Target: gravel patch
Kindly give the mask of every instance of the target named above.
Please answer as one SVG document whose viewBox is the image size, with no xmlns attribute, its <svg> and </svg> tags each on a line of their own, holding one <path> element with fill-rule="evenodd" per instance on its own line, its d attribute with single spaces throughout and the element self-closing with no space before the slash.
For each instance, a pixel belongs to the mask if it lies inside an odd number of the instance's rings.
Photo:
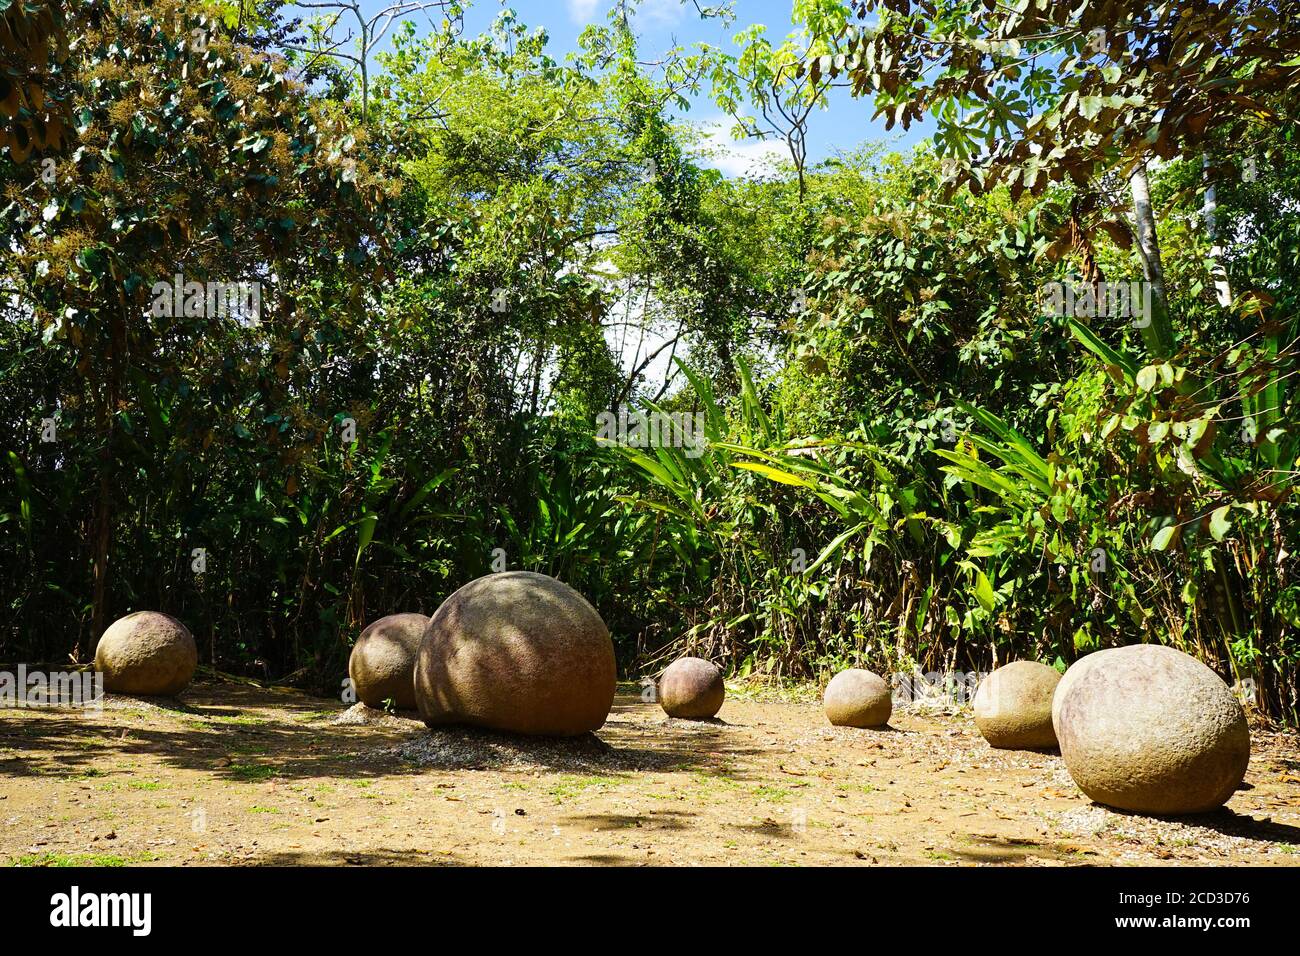
<svg viewBox="0 0 1300 956">
<path fill-rule="evenodd" d="M 195 716 L 195 711 L 180 700 L 173 698 L 120 695 L 106 692 L 102 701 L 102 708 L 107 711 L 142 711 L 151 715 L 186 716 Z M 93 707 L 83 708 L 90 712 L 94 711 Z"/>
<path fill-rule="evenodd" d="M 1226 857 L 1236 854 L 1256 854 L 1260 856 L 1277 856 L 1297 853 L 1297 848 L 1280 836 L 1290 829 L 1276 824 L 1266 817 L 1252 817 L 1225 811 L 1181 817 L 1156 817 L 1115 810 L 1096 804 L 1047 815 L 1059 830 L 1068 835 L 1101 837 L 1148 852 L 1155 848 L 1157 856 L 1169 858 L 1184 854 L 1200 857 Z"/>
<path fill-rule="evenodd" d="M 589 773 L 628 772 L 663 769 L 679 764 L 681 756 L 670 751 L 613 747 L 595 734 L 566 738 L 525 737 L 469 727 L 447 727 L 422 731 L 405 742 L 382 751 L 384 755 L 393 756 L 404 762 L 431 769 L 572 771 Z"/>
<path fill-rule="evenodd" d="M 410 729 L 423 726 L 418 718 L 401 714 L 391 714 L 383 710 L 372 708 L 362 703 L 358 703 L 327 720 L 330 726 L 371 726 L 390 727 L 394 729 Z"/>
</svg>

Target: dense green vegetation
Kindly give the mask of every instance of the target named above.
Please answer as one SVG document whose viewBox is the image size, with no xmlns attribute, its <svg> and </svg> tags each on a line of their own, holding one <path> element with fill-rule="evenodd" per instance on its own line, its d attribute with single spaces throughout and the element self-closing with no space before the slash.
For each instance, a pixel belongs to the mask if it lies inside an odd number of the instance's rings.
<svg viewBox="0 0 1300 956">
<path fill-rule="evenodd" d="M 457 3 L 440 4 L 432 33 L 396 25 L 391 50 L 358 62 L 330 54 L 319 25 L 273 3 L 0 0 L 3 245 L 0 315 L 0 660 L 86 660 L 106 623 L 134 608 L 165 609 L 194 629 L 205 665 L 336 689 L 359 626 L 386 612 L 432 609 L 459 584 L 500 567 L 542 570 L 578 587 L 605 616 L 629 674 L 687 646 L 747 674 L 809 679 L 850 661 L 893 670 L 969 670 L 1020 657 L 1069 662 L 1095 648 L 1145 640 L 1173 643 L 1253 686 L 1262 710 L 1294 721 L 1300 701 L 1297 361 L 1300 252 L 1300 9 L 1291 2 L 1019 4 L 798 1 L 788 41 L 746 28 L 736 50 L 676 49 L 650 63 L 618 8 L 562 63 L 548 55 L 546 34 L 502 13 L 486 36 L 466 35 Z M 837 83 L 870 100 L 891 123 L 937 118 L 934 140 L 901 155 L 874 144 L 820 165 L 806 160 L 806 129 Z M 708 97 L 746 133 L 776 138 L 792 158 L 775 176 L 727 178 L 701 160 L 690 98 Z M 259 283 L 258 315 L 156 307 L 158 283 Z M 647 446 L 597 439 L 602 414 L 626 408 L 703 424 L 704 443 L 677 431 Z M 1081 298 L 1122 283 L 1150 306 L 1120 317 Z M 1044 307 L 1054 281 L 1081 291 L 1071 315 Z"/>
</svg>

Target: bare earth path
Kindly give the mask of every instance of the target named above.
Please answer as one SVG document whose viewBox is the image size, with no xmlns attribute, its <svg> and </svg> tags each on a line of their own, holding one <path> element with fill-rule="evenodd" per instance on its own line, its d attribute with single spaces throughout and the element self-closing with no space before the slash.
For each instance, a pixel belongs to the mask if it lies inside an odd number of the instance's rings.
<svg viewBox="0 0 1300 956">
<path fill-rule="evenodd" d="M 624 864 L 628 865 L 907 864 L 957 865 L 1300 864 L 1300 747 L 1295 736 L 1256 729 L 1248 782 L 1220 813 L 1174 821 L 1115 813 L 1092 804 L 1075 788 L 1057 755 L 992 751 L 978 735 L 968 715 L 896 711 L 890 731 L 832 729 L 816 704 L 729 699 L 715 723 L 666 720 L 660 709 L 624 692 L 599 736 L 550 743 L 459 729 L 431 733 L 414 721 L 353 709 L 296 693 L 223 683 L 203 683 L 188 690 L 179 704 L 110 698 L 102 712 L 0 709 L 0 864 Z"/>
</svg>

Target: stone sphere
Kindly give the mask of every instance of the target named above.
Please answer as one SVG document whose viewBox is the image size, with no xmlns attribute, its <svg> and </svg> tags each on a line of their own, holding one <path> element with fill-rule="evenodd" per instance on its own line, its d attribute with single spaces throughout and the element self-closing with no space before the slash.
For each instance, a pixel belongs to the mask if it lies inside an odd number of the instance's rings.
<svg viewBox="0 0 1300 956">
<path fill-rule="evenodd" d="M 389 699 L 400 709 L 415 709 L 414 673 L 415 661 L 424 632 L 430 620 L 429 616 L 413 613 L 400 613 L 383 617 L 369 624 L 360 634 L 350 655 L 348 671 L 358 700 L 370 707 L 382 708 Z"/>
<path fill-rule="evenodd" d="M 1004 749 L 1037 749 L 1055 747 L 1057 742 L 1052 720 L 1053 695 L 1061 676 L 1055 669 L 1039 662 L 1017 661 L 998 668 L 981 681 L 973 700 L 974 720 L 981 734 L 992 747 Z"/>
<path fill-rule="evenodd" d="M 847 669 L 835 675 L 828 684 L 824 696 L 824 712 L 832 725 L 865 728 L 882 726 L 888 723 L 892 710 L 891 692 L 887 682 L 877 674 L 864 669 Z"/>
<path fill-rule="evenodd" d="M 1213 670 L 1182 652 L 1163 645 L 1145 644 L 1098 651 L 1084 658 L 1069 670 L 1056 691 L 1054 722 L 1063 760 L 1076 785 L 1093 801 L 1121 809 L 1157 815 L 1207 812 L 1224 804 L 1241 783 L 1249 762 L 1250 738 L 1244 711 L 1233 692 Z"/>
<path fill-rule="evenodd" d="M 426 725 L 464 724 L 523 734 L 569 736 L 595 731 L 605 722 L 616 690 L 616 662 L 610 634 L 595 609 L 576 591 L 554 578 L 532 572 L 516 571 L 491 574 L 466 584 L 447 599 L 432 616 L 422 638 L 416 661 L 414 683 L 417 708 Z"/>
<path fill-rule="evenodd" d="M 1052 718 L 1054 731 L 1059 722 L 1060 707 L 1065 695 L 1070 687 L 1085 674 L 1096 663 L 1099 652 L 1093 652 L 1081 658 L 1067 668 L 1056 688 L 1053 695 L 1052 708 Z"/>
<path fill-rule="evenodd" d="M 98 642 L 95 657 L 95 669 L 103 674 L 105 690 L 128 695 L 173 696 L 185 688 L 193 678 L 198 662 L 197 646 L 189 630 L 175 617 L 155 611 L 139 611 L 120 618 L 107 628 Z"/>
<path fill-rule="evenodd" d="M 697 657 L 683 657 L 673 662 L 664 672 L 658 683 L 658 696 L 662 707 L 670 717 L 694 719 L 712 718 L 718 713 L 724 701 L 725 691 L 722 671 L 716 664 Z"/>
</svg>

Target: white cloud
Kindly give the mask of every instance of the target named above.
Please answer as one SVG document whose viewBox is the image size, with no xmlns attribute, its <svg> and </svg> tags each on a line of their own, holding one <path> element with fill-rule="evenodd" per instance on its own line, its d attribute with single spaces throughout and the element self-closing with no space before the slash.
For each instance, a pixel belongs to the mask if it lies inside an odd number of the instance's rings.
<svg viewBox="0 0 1300 956">
<path fill-rule="evenodd" d="M 672 26 L 682 21 L 684 14 L 683 0 L 646 0 L 638 9 L 638 15 L 644 17 L 653 24 L 661 26 Z"/>
<path fill-rule="evenodd" d="M 705 164 L 713 167 L 732 177 L 759 176 L 773 172 L 776 164 L 789 159 L 789 153 L 784 144 L 771 140 L 735 140 L 731 135 L 731 124 L 729 120 L 715 119 L 704 123 L 701 130 L 704 138 L 702 158 Z"/>
<path fill-rule="evenodd" d="M 663 28 L 675 26 L 684 19 L 684 9 L 682 0 L 644 0 L 641 4 L 635 8 L 635 18 L 650 27 Z M 566 5 L 570 19 L 578 25 L 585 25 L 595 20 L 598 10 L 602 5 L 602 0 L 566 0 Z"/>
<path fill-rule="evenodd" d="M 566 0 L 569 16 L 574 23 L 581 25 L 589 23 L 594 19 L 600 0 Z"/>
</svg>

